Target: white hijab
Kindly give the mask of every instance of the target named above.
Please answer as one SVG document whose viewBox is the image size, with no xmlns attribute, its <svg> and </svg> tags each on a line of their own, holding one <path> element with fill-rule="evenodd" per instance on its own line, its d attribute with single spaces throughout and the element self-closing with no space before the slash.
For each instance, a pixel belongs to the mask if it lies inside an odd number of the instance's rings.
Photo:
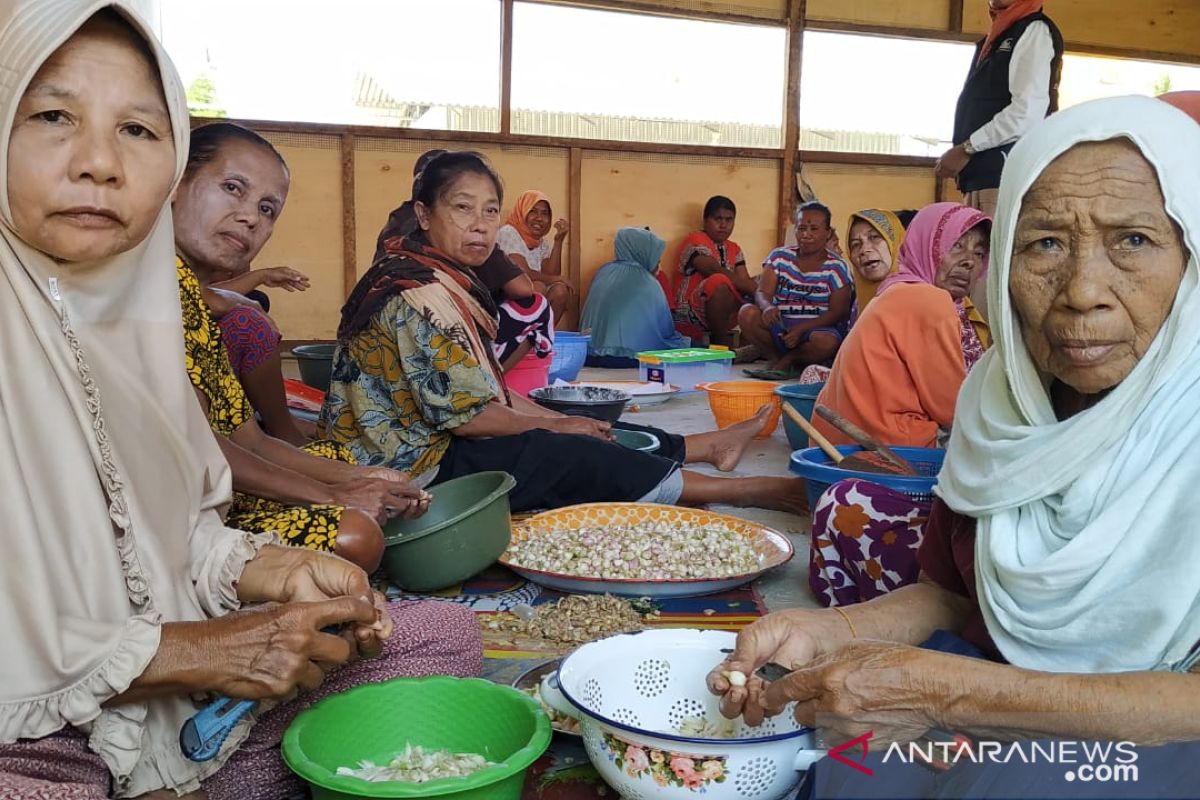
<svg viewBox="0 0 1200 800">
<path fill-rule="evenodd" d="M 978 519 L 975 568 L 981 608 L 990 633 L 1003 655 L 1014 665 L 1050 671 L 1106 672 L 1185 668 L 1200 635 L 1200 456 L 1200 298 L 1197 256 L 1200 252 L 1200 128 L 1185 114 L 1151 97 L 1126 97 L 1094 101 L 1060 112 L 1038 126 L 1015 146 L 1004 169 L 993 233 L 988 295 L 995 345 L 971 372 L 961 390 L 953 432 L 937 491 L 953 510 Z M 1172 310 L 1148 351 L 1128 377 L 1097 405 L 1066 420 L 1057 421 L 1048 393 L 1023 343 L 1008 289 L 1014 230 L 1024 194 L 1051 161 L 1076 144 L 1122 137 L 1132 141 L 1156 170 L 1170 217 L 1180 226 L 1189 258 Z"/>
<path fill-rule="evenodd" d="M 6 653 L 0 660 L 0 742 L 43 737 L 68 725 L 83 729 L 112 772 L 118 797 L 166 787 L 188 791 L 222 764 L 222 757 L 201 766 L 185 760 L 178 748 L 178 728 L 196 709 L 185 697 L 102 708 L 142 673 L 156 652 L 164 621 L 200 620 L 238 607 L 233 583 L 262 540 L 223 527 L 216 509 L 230 497 L 230 477 L 185 374 L 180 304 L 175 276 L 172 219 L 166 204 L 148 238 L 129 251 L 102 261 L 61 265 L 27 245 L 15 234 L 7 190 L 0 192 L 0 560 L 4 591 L 0 622 Z M 39 66 L 96 11 L 112 4 L 146 38 L 156 56 L 171 117 L 178 183 L 188 151 L 188 117 L 182 88 L 171 63 L 144 22 L 125 3 L 108 0 L 5 0 L 0 8 L 0 188 L 8 187 L 8 150 L 17 104 Z"/>
</svg>

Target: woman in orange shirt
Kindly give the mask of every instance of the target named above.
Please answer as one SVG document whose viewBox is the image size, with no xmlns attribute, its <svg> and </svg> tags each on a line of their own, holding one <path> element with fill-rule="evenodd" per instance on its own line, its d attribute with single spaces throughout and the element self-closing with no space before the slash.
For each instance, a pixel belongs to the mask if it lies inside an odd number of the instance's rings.
<svg viewBox="0 0 1200 800">
<path fill-rule="evenodd" d="M 967 297 L 987 266 L 990 217 L 958 203 L 936 203 L 920 211 L 911 223 L 900 251 L 898 272 L 887 278 L 843 344 L 818 400 L 884 443 L 898 446 L 937 447 L 939 433 L 951 427 L 959 387 L 990 341 L 986 327 Z M 842 605 L 865 600 L 915 581 L 918 574 L 916 556 L 929 506 L 870 481 L 850 479 L 828 487 L 814 509 L 809 585 L 824 604 Z M 834 443 L 853 443 L 818 416 L 813 424 Z"/>
</svg>

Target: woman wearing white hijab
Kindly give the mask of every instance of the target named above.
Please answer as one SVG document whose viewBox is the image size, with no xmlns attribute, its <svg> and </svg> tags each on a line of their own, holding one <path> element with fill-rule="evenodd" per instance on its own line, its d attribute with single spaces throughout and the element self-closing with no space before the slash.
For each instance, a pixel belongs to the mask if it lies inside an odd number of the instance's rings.
<svg viewBox="0 0 1200 800">
<path fill-rule="evenodd" d="M 795 610 L 772 614 L 741 633 L 736 651 L 708 678 L 726 713 L 744 711 L 750 720 L 797 700 L 796 718 L 817 728 L 830 746 L 869 733 L 872 779 L 824 759 L 810 773 L 801 795 L 850 797 L 873 786 L 890 797 L 1195 797 L 1200 778 L 1200 542 L 1193 529 L 1200 516 L 1200 418 L 1194 413 L 1200 392 L 1200 194 L 1194 188 L 1200 156 L 1200 129 L 1182 113 L 1152 98 L 1130 97 L 1091 102 L 1054 115 L 1020 141 L 1006 164 L 993 236 L 989 297 L 996 343 L 967 378 L 921 554 L 922 581 L 870 602 L 828 611 Z M 1137 783 L 1093 783 L 1068 762 L 1031 764 L 1021 758 L 962 760 L 942 775 L 886 759 L 888 742 L 912 742 L 933 729 L 1001 742 L 1036 739 L 1134 742 L 1104 758 L 1072 748 L 1076 762 L 1137 763 Z M 721 670 L 752 672 L 768 660 L 800 667 L 767 687 L 754 677 L 745 688 L 731 686 Z"/>
<path fill-rule="evenodd" d="M 217 512 L 230 498 L 230 478 L 185 374 L 169 197 L 183 170 L 189 124 L 182 89 L 167 57 L 129 4 L 100 0 L 10 0 L 0 5 L 0 193 L 0 502 L 4 513 L 0 626 L 6 651 L 0 667 L 0 797 L 94 798 L 139 796 L 162 789 L 182 794 L 203 788 L 208 797 L 283 798 L 296 787 L 272 745 L 301 703 L 272 706 L 281 698 L 320 686 L 325 673 L 357 655 L 384 657 L 339 671 L 321 686 L 327 692 L 358 682 L 403 674 L 478 671 L 480 662 L 478 631 L 470 612 L 442 615 L 414 606 L 384 610 L 361 571 L 336 557 L 277 546 L 272 536 L 225 529 Z M 207 693 L 266 701 L 263 717 L 242 722 L 215 760 L 193 763 L 179 751 L 179 728 L 199 707 L 189 698 Z M 320 632 L 322 626 L 349 623 L 345 638 Z M 233 615 L 243 602 L 272 605 Z M 248 734 L 258 745 L 238 749 Z"/>
</svg>

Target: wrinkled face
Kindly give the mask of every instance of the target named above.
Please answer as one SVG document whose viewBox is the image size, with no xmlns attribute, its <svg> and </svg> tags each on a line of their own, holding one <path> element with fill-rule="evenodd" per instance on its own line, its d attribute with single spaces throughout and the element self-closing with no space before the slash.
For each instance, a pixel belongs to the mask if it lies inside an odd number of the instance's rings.
<svg viewBox="0 0 1200 800">
<path fill-rule="evenodd" d="M 1156 173 L 1134 145 L 1123 139 L 1076 145 L 1050 164 L 1025 195 L 1015 230 L 1009 288 L 1025 344 L 1038 369 L 1082 394 L 1095 394 L 1116 386 L 1130 373 L 1152 343 L 1172 307 L 1187 261 L 1179 230 L 1168 214 Z"/>
<path fill-rule="evenodd" d="M 892 264 L 892 258 L 888 242 L 873 226 L 862 220 L 858 220 L 851 226 L 849 240 L 849 257 L 854 268 L 864 280 L 875 282 L 880 281 L 889 274 Z"/>
<path fill-rule="evenodd" d="M 260 144 L 239 139 L 230 139 L 223 142 L 210 160 L 202 163 L 186 175 L 178 190 L 173 205 L 176 247 L 190 265 L 232 275 L 239 275 L 249 270 L 251 263 L 273 233 L 273 228 L 286 200 L 290 181 L 287 171 L 274 154 Z"/>
<path fill-rule="evenodd" d="M 981 274 L 989 252 L 989 240 L 987 227 L 978 225 L 963 234 L 940 260 L 936 269 L 934 285 L 947 291 L 956 301 L 968 295 Z"/>
<path fill-rule="evenodd" d="M 544 237 L 550 231 L 552 222 L 552 209 L 546 201 L 538 201 L 531 209 L 525 217 L 525 222 L 529 229 L 535 236 Z"/>
<path fill-rule="evenodd" d="M 500 220 L 500 203 L 496 186 L 489 176 L 473 172 L 464 172 L 447 187 L 431 208 L 418 201 L 415 208 L 421 228 L 426 231 L 431 244 L 461 264 L 470 267 L 481 267 L 493 250 Z"/>
<path fill-rule="evenodd" d="M 9 200 L 16 234 L 26 243 L 57 260 L 65 263 L 101 259 L 129 250 L 146 238 L 166 203 L 177 163 L 168 111 L 157 73 L 126 29 L 106 21 L 88 23 L 51 55 L 34 77 L 17 105 L 7 158 Z"/>
<path fill-rule="evenodd" d="M 799 252 L 803 255 L 812 255 L 824 252 L 827 248 L 830 239 L 831 229 L 823 213 L 815 210 L 804 210 L 796 226 L 796 233 Z"/>
<path fill-rule="evenodd" d="M 735 220 L 735 214 L 727 209 L 720 209 L 713 216 L 704 218 L 704 231 L 714 242 L 719 243 L 728 240 L 734 230 Z"/>
</svg>

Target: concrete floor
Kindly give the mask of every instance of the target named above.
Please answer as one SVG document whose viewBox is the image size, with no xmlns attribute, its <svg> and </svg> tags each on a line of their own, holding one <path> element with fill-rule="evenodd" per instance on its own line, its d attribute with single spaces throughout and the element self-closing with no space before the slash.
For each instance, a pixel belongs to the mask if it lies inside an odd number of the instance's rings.
<svg viewBox="0 0 1200 800">
<path fill-rule="evenodd" d="M 713 507 L 714 511 L 750 520 L 770 527 L 788 536 L 795 549 L 795 555 L 789 563 L 769 573 L 759 580 L 759 588 L 770 610 L 800 607 L 817 607 L 807 583 L 810 519 L 783 512 L 718 505 Z M 698 392 L 676 395 L 665 403 L 634 412 L 626 412 L 622 419 L 628 422 L 652 426 L 683 435 L 714 430 L 715 422 L 709 407 L 707 393 Z M 788 475 L 788 463 L 791 453 L 781 422 L 770 438 L 753 441 L 738 468 L 733 473 L 722 473 L 707 465 L 688 465 L 690 469 L 717 475 L 753 476 L 770 475 Z M 605 370 L 586 368 L 579 375 L 580 381 L 638 380 L 638 370 Z"/>
</svg>

